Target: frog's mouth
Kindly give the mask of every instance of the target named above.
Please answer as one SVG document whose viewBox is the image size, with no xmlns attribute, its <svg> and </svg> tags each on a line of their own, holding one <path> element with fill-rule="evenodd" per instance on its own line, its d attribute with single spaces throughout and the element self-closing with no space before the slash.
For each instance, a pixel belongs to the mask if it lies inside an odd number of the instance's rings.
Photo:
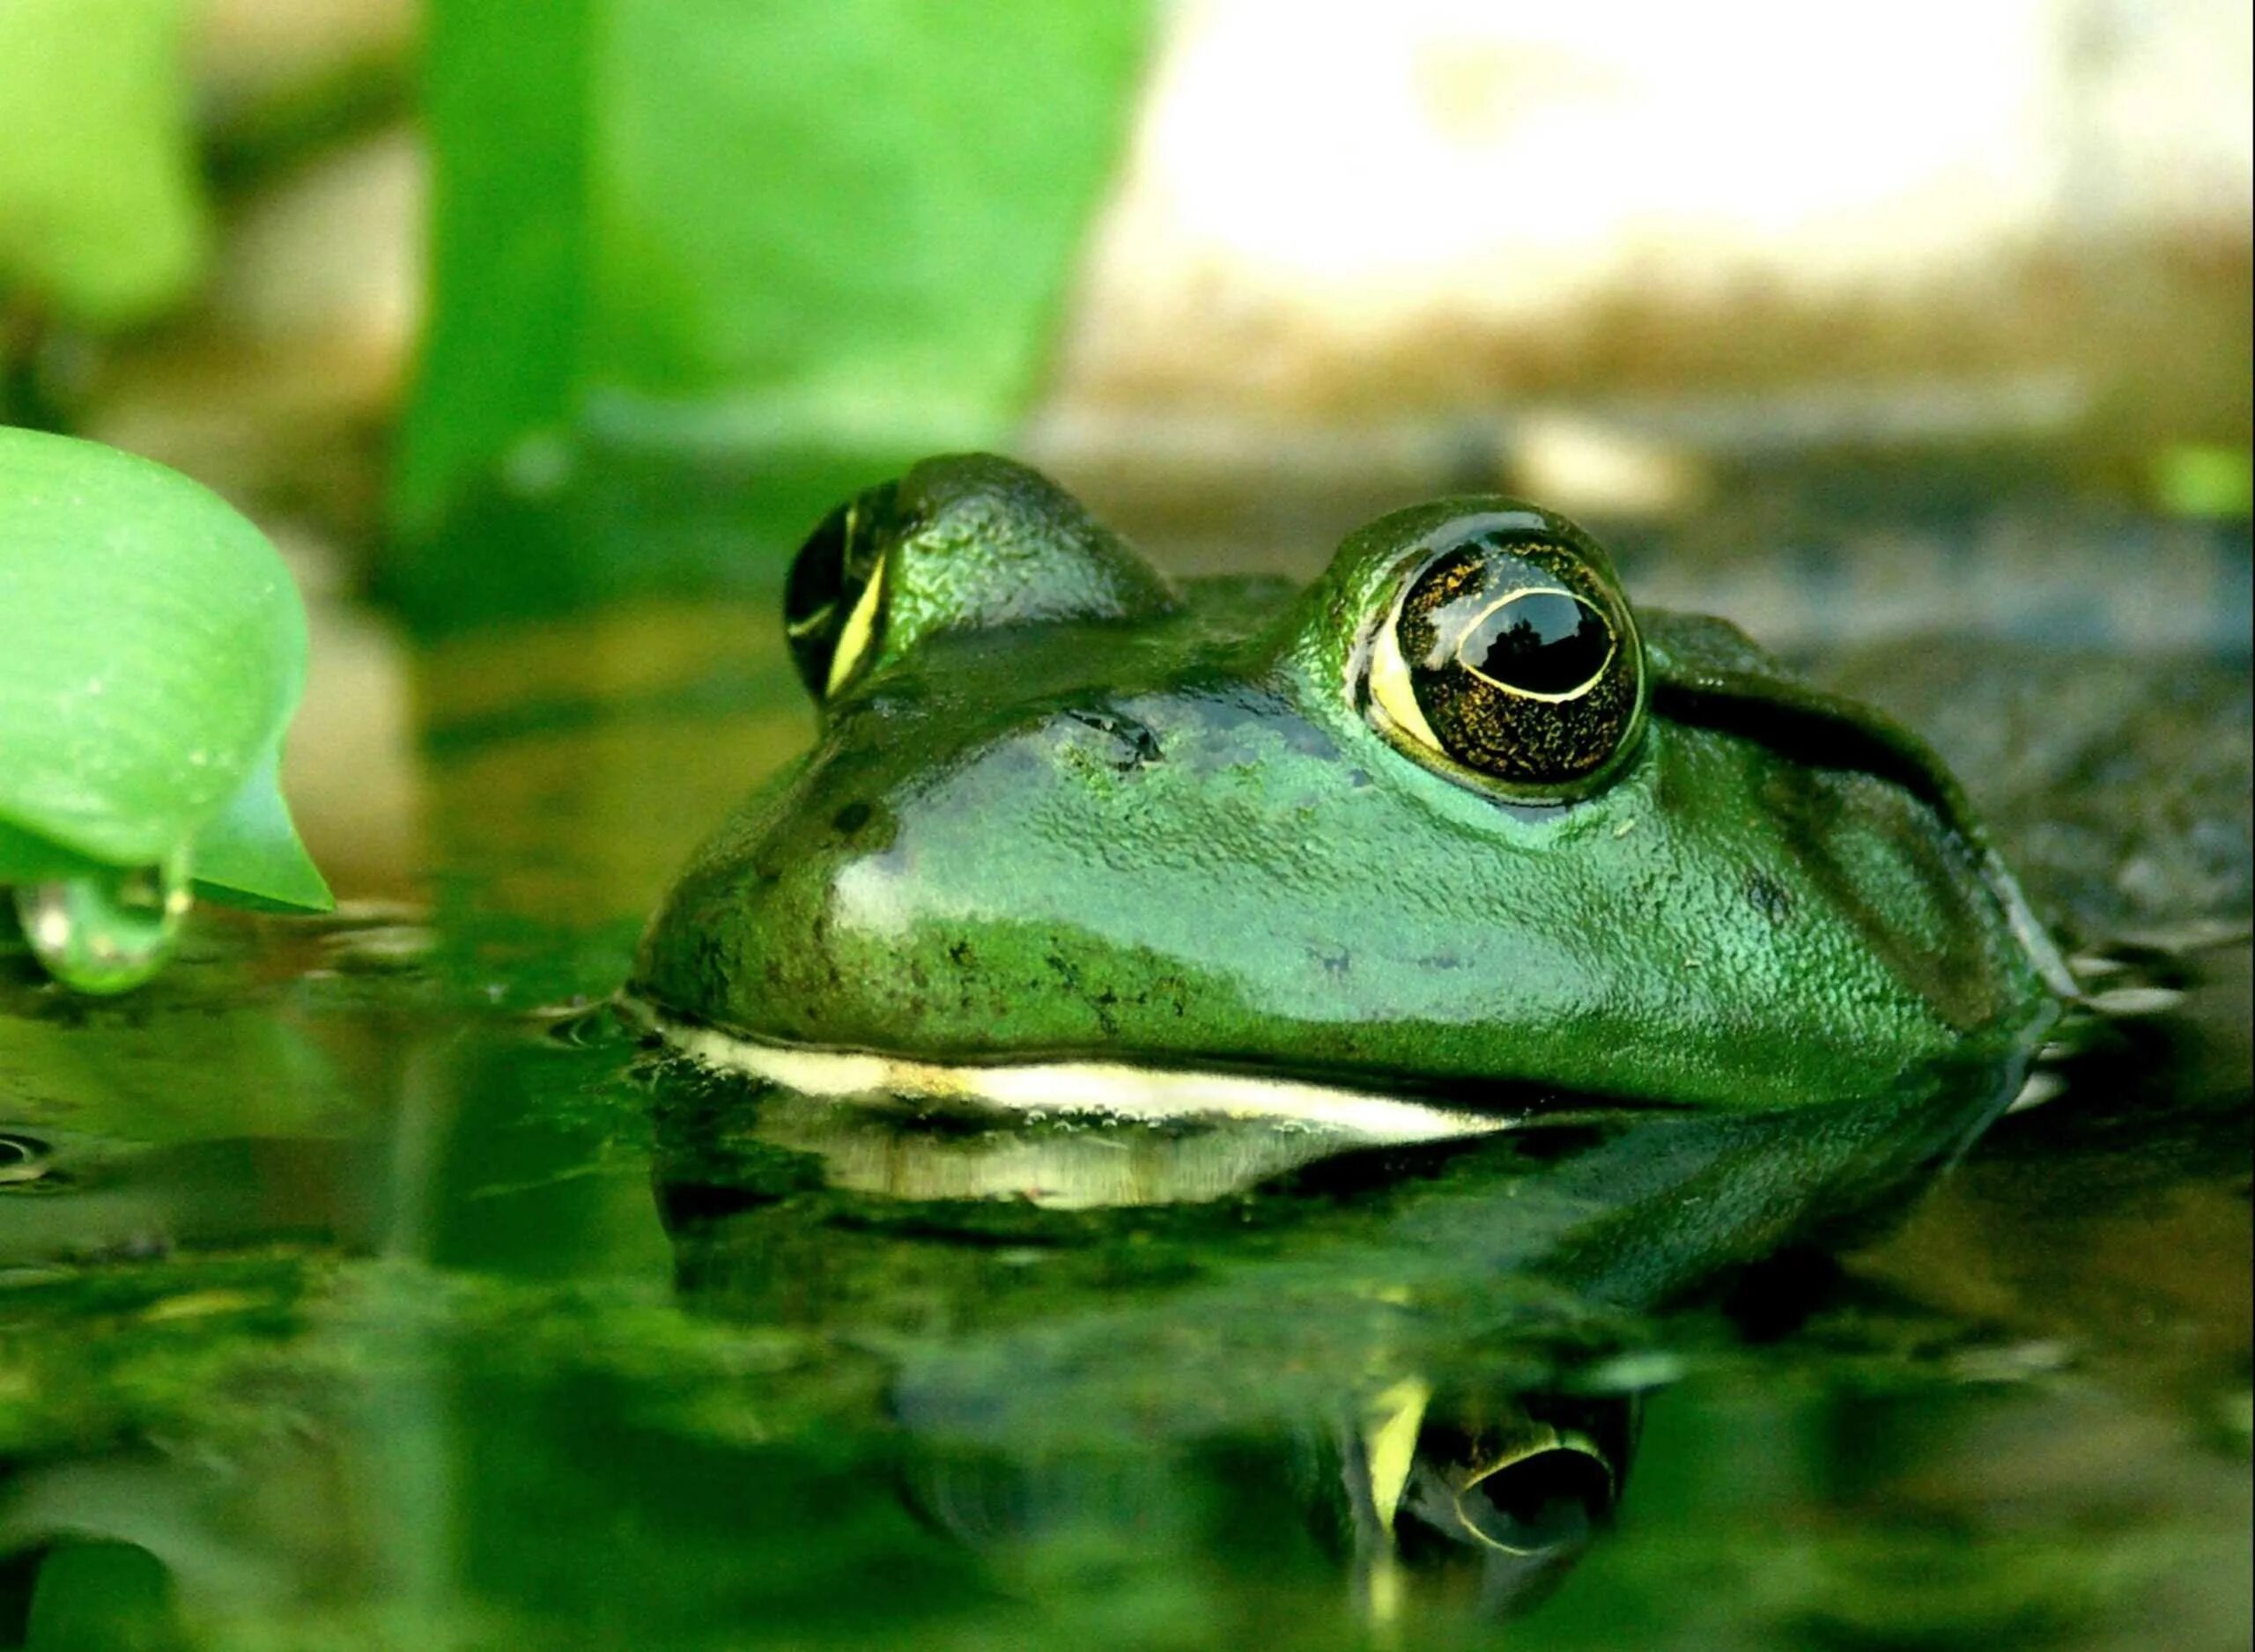
<svg viewBox="0 0 2255 1652">
<path fill-rule="evenodd" d="M 1549 1105 L 1482 1105 L 1304 1076 L 1082 1058 L 1052 1058 L 1010 1062 L 953 1062 L 891 1053 L 780 1043 L 677 1017 L 628 998 L 620 1001 L 627 1017 L 694 1061 L 802 1095 L 842 1103 L 880 1101 L 937 1108 L 983 1110 L 1027 1117 L 1080 1117 L 1109 1122 L 1171 1124 L 1201 1118 L 1261 1122 L 1325 1132 L 1352 1145 L 1399 1145 L 1461 1138 L 1564 1121 L 1567 1115 Z"/>
</svg>

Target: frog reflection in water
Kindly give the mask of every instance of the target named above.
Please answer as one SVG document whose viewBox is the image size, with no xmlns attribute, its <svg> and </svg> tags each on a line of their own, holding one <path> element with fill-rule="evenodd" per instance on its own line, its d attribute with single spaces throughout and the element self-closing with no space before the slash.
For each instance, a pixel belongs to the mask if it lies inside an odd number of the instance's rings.
<svg viewBox="0 0 2255 1652">
<path fill-rule="evenodd" d="M 1440 1389 L 1408 1378 L 1274 1442 L 1234 1442 L 1224 1471 L 1238 1481 L 1237 1506 L 1298 1513 L 1314 1549 L 1346 1573 L 1365 1620 L 1386 1625 L 1415 1599 L 1423 1613 L 1449 1603 L 1475 1619 L 1518 1616 L 1545 1599 L 1611 1525 L 1633 1460 L 1644 1402 L 1638 1394 L 1577 1396 L 1473 1385 Z M 1012 1553 L 1109 1529 L 1122 1535 L 1164 1530 L 1182 1502 L 1183 1464 L 1134 1466 L 942 1451 L 909 1459 L 901 1491 L 912 1508 L 941 1530 L 1006 1564 Z M 1295 1553 L 1295 1534 L 1281 1528 L 1261 1535 L 1278 1558 Z M 1248 1534 L 1199 1534 L 1201 1543 L 1222 1549 Z"/>
<path fill-rule="evenodd" d="M 810 1095 L 894 1095 L 1134 1116 L 1278 1112 L 1392 1138 L 1455 1133 L 1540 1115 L 1573 1096 L 1759 1111 L 1864 1097 L 1943 1056 L 2007 1073 L 2044 1033 L 2071 983 L 1949 777 L 1917 739 L 1870 710 L 1803 685 L 1720 620 L 1632 609 L 1602 549 L 1561 516 L 1500 497 L 1455 498 L 1389 514 L 1351 535 L 1312 588 L 1246 579 L 1171 583 L 1045 477 L 996 457 L 933 459 L 833 512 L 797 555 L 786 596 L 788 642 L 823 719 L 816 748 L 760 788 L 696 855 L 645 933 L 632 993 L 689 1051 Z"/>
</svg>

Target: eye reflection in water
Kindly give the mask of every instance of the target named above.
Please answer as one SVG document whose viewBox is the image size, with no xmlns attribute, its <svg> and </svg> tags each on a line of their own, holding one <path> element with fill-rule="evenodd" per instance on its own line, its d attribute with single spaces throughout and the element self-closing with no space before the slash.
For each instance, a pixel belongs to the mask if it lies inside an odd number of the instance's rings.
<svg viewBox="0 0 2255 1652">
<path fill-rule="evenodd" d="M 1412 1380 L 1387 1390 L 1337 1434 L 1344 1533 L 1358 1589 L 1376 1619 L 1394 1616 L 1410 1576 L 1474 1598 L 1482 1614 L 1498 1616 L 1532 1605 L 1549 1593 L 1608 1524 L 1624 1486 L 1641 1417 L 1637 1396 L 1590 1398 L 1547 1393 L 1435 1392 Z"/>
<path fill-rule="evenodd" d="M 1343 1402 L 1333 1417 L 1306 1420 L 1281 1440 L 1237 1441 L 1137 1469 L 997 1452 L 912 1454 L 899 1475 L 904 1501 L 928 1523 L 994 1562 L 1007 1575 L 1039 1573 L 1042 1546 L 1085 1551 L 1108 1542 L 1122 1552 L 1178 1547 L 1184 1565 L 1216 1556 L 1268 1555 L 1275 1566 L 1305 1550 L 1338 1575 L 1361 1614 L 1376 1625 L 1434 1611 L 1497 1619 L 1542 1601 L 1608 1528 L 1634 1453 L 1642 1400 L 1635 1395 L 1586 1397 L 1460 1388 L 1438 1391 L 1408 1378 L 1359 1404 Z M 1213 1506 L 1264 1511 L 1263 1529 L 1215 1530 Z"/>
</svg>

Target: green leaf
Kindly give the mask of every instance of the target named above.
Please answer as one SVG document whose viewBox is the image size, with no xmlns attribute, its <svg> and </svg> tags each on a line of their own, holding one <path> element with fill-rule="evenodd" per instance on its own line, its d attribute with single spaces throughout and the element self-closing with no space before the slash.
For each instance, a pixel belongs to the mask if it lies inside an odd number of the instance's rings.
<svg viewBox="0 0 2255 1652">
<path fill-rule="evenodd" d="M 592 284 L 588 154 L 595 111 L 589 80 L 595 0 L 558 0 L 533 10 L 441 0 L 427 8 L 422 92 L 424 128 L 431 151 L 432 294 L 420 376 L 403 430 L 393 487 L 399 514 L 409 526 L 427 526 L 443 502 L 527 432 L 565 421 L 580 377 L 585 299 Z"/>
<path fill-rule="evenodd" d="M 280 788 L 278 748 L 262 759 L 221 812 L 196 835 L 189 860 L 193 882 L 199 896 L 226 904 L 274 911 L 322 912 L 333 909 L 335 898 L 299 839 Z"/>
<path fill-rule="evenodd" d="M 8 824 L 0 819 L 0 887 L 17 884 L 53 881 L 99 874 L 109 869 L 100 863 Z"/>
<path fill-rule="evenodd" d="M 195 835 L 190 857 L 193 889 L 205 900 L 249 910 L 281 912 L 324 912 L 333 909 L 334 896 L 300 843 L 279 787 L 277 759 L 270 756 L 248 777 L 222 812 Z M 0 822 L 0 886 L 100 877 L 111 869 L 104 864 Z"/>
<path fill-rule="evenodd" d="M 93 443 L 0 427 L 0 882 L 53 875 L 60 853 L 112 868 L 156 865 L 191 842 L 210 861 L 193 869 L 211 888 L 290 906 L 329 904 L 274 790 L 272 761 L 303 684 L 307 647 L 304 613 L 286 568 L 259 531 L 215 495 L 163 467 Z"/>
<path fill-rule="evenodd" d="M 180 60 L 182 7 L 179 0 L 0 0 L 0 293 L 18 286 L 85 322 L 112 326 L 140 320 L 181 297 L 197 275 L 205 254 L 206 229 Z"/>
<path fill-rule="evenodd" d="M 994 0 L 935 8 L 910 0 L 573 0 L 529 14 L 462 0 L 436 0 L 428 17 L 426 116 L 434 156 L 433 312 L 419 386 L 405 426 L 393 502 L 409 542 L 394 586 L 421 614 L 555 607 L 634 588 L 773 585 L 789 550 L 839 488 L 861 485 L 929 451 L 1002 444 L 1036 390 L 1074 261 L 1120 140 L 1146 39 L 1146 0 Z"/>
</svg>

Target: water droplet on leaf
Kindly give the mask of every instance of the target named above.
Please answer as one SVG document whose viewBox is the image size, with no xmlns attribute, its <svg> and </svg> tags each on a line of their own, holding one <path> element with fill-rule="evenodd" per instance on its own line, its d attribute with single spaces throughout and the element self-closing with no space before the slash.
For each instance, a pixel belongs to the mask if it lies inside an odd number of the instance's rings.
<svg viewBox="0 0 2255 1652">
<path fill-rule="evenodd" d="M 184 852 L 159 866 L 107 872 L 81 878 L 19 886 L 15 892 L 18 917 L 35 956 L 51 976 L 73 990 L 92 993 L 122 992 L 150 978 L 169 957 L 191 902 Z"/>
</svg>

